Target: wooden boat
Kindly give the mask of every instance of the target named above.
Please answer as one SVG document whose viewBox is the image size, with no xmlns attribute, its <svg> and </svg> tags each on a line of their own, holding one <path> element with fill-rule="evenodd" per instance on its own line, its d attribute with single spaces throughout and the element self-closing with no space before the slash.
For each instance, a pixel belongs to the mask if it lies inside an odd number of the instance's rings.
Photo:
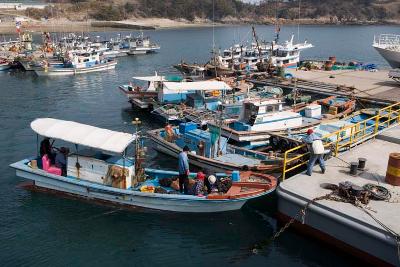
<svg viewBox="0 0 400 267">
<path fill-rule="evenodd" d="M 355 99 L 351 99 L 344 97 L 335 96 L 331 96 L 324 99 L 317 100 L 316 103 L 317 103 L 324 106 L 328 108 L 328 115 L 327 116 L 331 118 L 339 118 L 343 116 L 345 116 L 351 113 L 355 110 L 356 105 L 356 101 Z"/>
<path fill-rule="evenodd" d="M 173 65 L 174 68 L 181 72 L 185 74 L 195 74 L 193 75 L 203 74 L 204 76 L 205 68 L 205 67 L 201 65 L 195 63 L 193 64 L 189 64 L 182 61 L 182 62 L 176 65 Z"/>
<path fill-rule="evenodd" d="M 237 147 L 227 143 L 227 139 L 223 137 L 218 137 L 214 130 L 211 132 L 199 129 L 195 123 L 183 123 L 178 126 L 173 128 L 174 136 L 168 136 L 165 129 L 150 130 L 146 133 L 153 143 L 155 149 L 173 157 L 177 157 L 186 144 L 192 152 L 187 155 L 191 164 L 195 165 L 204 169 L 212 170 L 217 172 L 221 172 L 237 170 L 250 170 L 255 172 L 270 173 L 279 173 L 282 167 L 282 159 L 279 154 L 269 154 L 250 150 L 243 148 Z"/>
<path fill-rule="evenodd" d="M 47 118 L 33 120 L 30 127 L 39 135 L 74 144 L 77 151 L 68 155 L 66 176 L 61 176 L 61 170 L 51 165 L 47 155 L 41 157 L 33 157 L 16 162 L 9 165 L 16 170 L 16 175 L 32 181 L 34 187 L 80 197 L 95 202 L 107 202 L 127 206 L 135 206 L 168 211 L 183 212 L 219 212 L 240 209 L 248 200 L 258 198 L 268 194 L 275 190 L 278 181 L 273 177 L 268 175 L 249 172 L 231 174 L 227 173 L 217 174 L 217 179 L 223 177 L 231 177 L 232 185 L 227 192 L 216 192 L 206 195 L 184 195 L 167 186 L 161 187 L 160 178 L 177 178 L 178 172 L 152 169 L 142 169 L 140 165 L 141 149 L 136 149 L 136 160 L 126 156 L 127 147 L 136 140 L 137 135 L 112 131 L 78 123 Z M 196 173 L 191 173 L 190 178 L 194 177 Z M 154 191 L 155 188 L 161 188 L 161 191 Z M 89 149 L 78 149 L 83 146 Z"/>
</svg>

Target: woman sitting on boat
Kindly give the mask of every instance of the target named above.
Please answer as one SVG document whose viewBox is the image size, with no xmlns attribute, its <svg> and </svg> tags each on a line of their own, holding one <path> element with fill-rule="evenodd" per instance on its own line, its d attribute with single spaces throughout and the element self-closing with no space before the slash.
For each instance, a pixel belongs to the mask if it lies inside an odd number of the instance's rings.
<svg viewBox="0 0 400 267">
<path fill-rule="evenodd" d="M 199 171 L 196 176 L 195 181 L 195 183 L 192 188 L 192 194 L 196 196 L 204 196 L 205 190 L 204 192 L 205 183 L 204 185 L 205 174 L 201 171 Z"/>
<path fill-rule="evenodd" d="M 52 145 L 50 142 L 50 138 L 45 137 L 41 142 L 40 145 L 40 158 L 41 158 L 45 155 L 47 155 L 50 160 L 50 162 L 54 163 L 55 157 L 55 153 L 53 152 Z"/>
</svg>

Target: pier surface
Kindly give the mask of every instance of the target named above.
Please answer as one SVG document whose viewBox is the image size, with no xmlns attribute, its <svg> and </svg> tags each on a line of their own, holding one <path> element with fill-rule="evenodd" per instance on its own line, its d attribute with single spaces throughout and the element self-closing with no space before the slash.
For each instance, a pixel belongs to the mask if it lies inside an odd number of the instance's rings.
<svg viewBox="0 0 400 267">
<path fill-rule="evenodd" d="M 395 232 L 400 234 L 400 188 L 388 184 L 384 181 L 388 162 L 389 154 L 393 152 L 400 152 L 400 127 L 390 129 L 375 139 L 371 140 L 340 155 L 327 161 L 327 170 L 325 174 L 321 173 L 319 166 L 315 166 L 313 175 L 311 177 L 303 173 L 290 178 L 281 183 L 278 190 L 279 198 L 279 213 L 284 217 L 290 218 L 295 216 L 306 203 L 315 198 L 325 195 L 331 191 L 320 187 L 324 183 L 330 183 L 338 185 L 339 182 L 349 181 L 359 186 L 370 183 L 386 187 L 392 194 L 391 202 L 370 200 L 367 211 Z M 306 213 L 305 224 L 313 231 L 317 232 L 326 239 L 334 240 L 334 242 L 328 242 L 352 247 L 360 257 L 369 257 L 377 263 L 383 263 L 391 265 L 400 266 L 395 239 L 370 216 L 361 209 L 349 203 L 340 202 L 329 200 L 322 200 L 310 206 L 310 211 Z M 360 156 L 367 159 L 365 171 L 359 171 L 358 176 L 350 176 L 349 171 L 349 162 L 357 161 Z"/>
<path fill-rule="evenodd" d="M 376 72 L 365 71 L 343 70 L 330 71 L 316 70 L 308 71 L 291 69 L 287 69 L 286 72 L 291 74 L 298 79 L 297 88 L 305 92 L 317 93 L 325 95 L 353 96 L 357 98 L 371 102 L 390 103 L 400 102 L 400 83 L 394 81 L 388 76 L 389 70 L 380 70 Z M 255 84 L 276 85 L 285 88 L 293 88 L 296 84 L 290 80 L 285 80 L 277 83 L 271 80 L 259 81 L 252 80 Z"/>
</svg>

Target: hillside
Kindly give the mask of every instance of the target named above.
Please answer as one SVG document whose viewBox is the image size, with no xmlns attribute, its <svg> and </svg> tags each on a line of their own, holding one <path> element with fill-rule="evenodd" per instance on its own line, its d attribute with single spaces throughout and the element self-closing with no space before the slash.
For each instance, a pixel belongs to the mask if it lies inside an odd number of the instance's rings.
<svg viewBox="0 0 400 267">
<path fill-rule="evenodd" d="M 44 10 L 27 9 L 25 15 L 38 19 L 42 17 L 50 18 L 61 17 L 73 20 L 84 20 L 91 19 L 105 21 L 117 21 L 135 18 L 153 18 L 184 19 L 188 21 L 201 22 L 213 20 L 217 22 L 232 22 L 273 23 L 277 17 L 283 23 L 293 23 L 299 16 L 299 2 L 295 0 L 280 1 L 276 0 L 266 0 L 256 4 L 246 3 L 236 0 L 202 0 L 85 0 L 51 0 L 52 4 L 57 3 L 52 8 L 48 7 Z M 304 23 L 384 23 L 400 21 L 400 0 L 302 0 L 300 16 Z"/>
</svg>

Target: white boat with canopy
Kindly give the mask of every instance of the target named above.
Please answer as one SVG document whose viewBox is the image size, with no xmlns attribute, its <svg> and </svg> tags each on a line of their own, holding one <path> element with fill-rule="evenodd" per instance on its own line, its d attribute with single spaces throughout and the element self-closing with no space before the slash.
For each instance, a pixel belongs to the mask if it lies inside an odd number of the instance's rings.
<svg viewBox="0 0 400 267">
<path fill-rule="evenodd" d="M 41 118 L 33 121 L 31 125 L 32 130 L 39 136 L 74 144 L 75 148 L 74 152 L 64 154 L 67 160 L 64 174 L 58 166 L 53 166 L 47 151 L 44 155 L 42 148 L 36 156 L 13 163 L 9 165 L 16 170 L 16 175 L 32 181 L 31 188 L 59 192 L 80 197 L 93 201 L 110 202 L 122 205 L 181 212 L 217 212 L 240 209 L 249 199 L 257 198 L 272 192 L 276 186 L 276 179 L 271 176 L 249 172 L 241 174 L 235 174 L 235 181 L 232 182 L 231 176 L 227 174 L 216 174 L 218 182 L 222 179 L 231 179 L 231 185 L 227 191 L 212 192 L 204 195 L 186 195 L 179 193 L 173 185 L 177 183 L 178 172 L 143 168 L 142 165 L 145 149 L 140 147 L 140 141 L 137 134 L 119 132 L 87 125 L 71 121 L 60 120 L 49 118 Z M 130 146 L 134 142 L 135 158 L 127 156 Z M 169 181 L 169 185 L 162 183 L 165 179 Z M 190 173 L 190 179 L 197 174 Z"/>
</svg>

